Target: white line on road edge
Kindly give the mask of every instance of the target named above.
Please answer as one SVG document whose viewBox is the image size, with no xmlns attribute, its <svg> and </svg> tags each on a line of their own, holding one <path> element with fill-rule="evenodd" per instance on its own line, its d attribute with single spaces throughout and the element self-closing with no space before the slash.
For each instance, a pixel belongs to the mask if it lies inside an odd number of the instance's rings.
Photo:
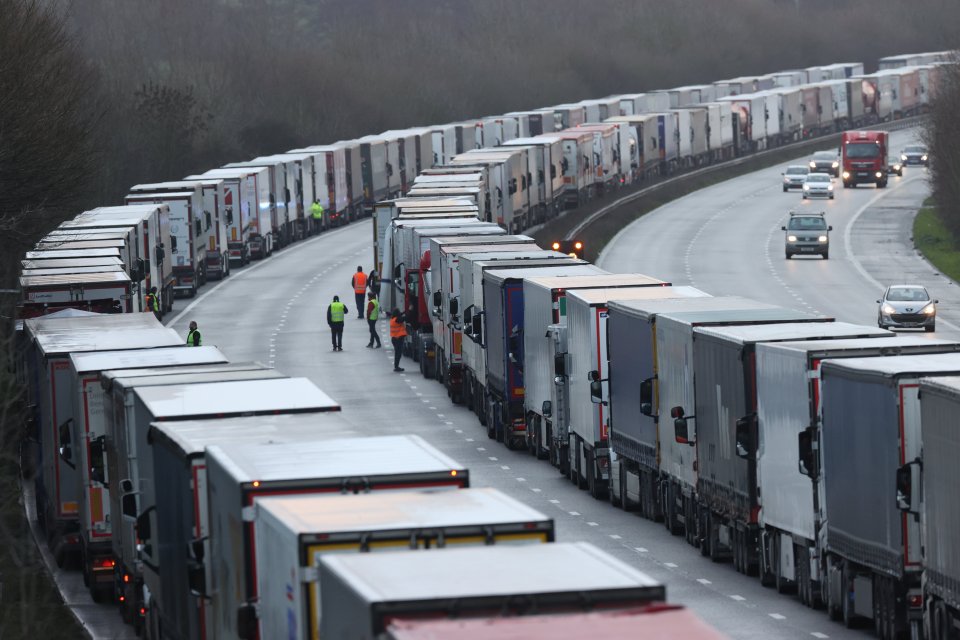
<svg viewBox="0 0 960 640">
<path fill-rule="evenodd" d="M 212 293 L 217 290 L 223 285 L 235 282 L 250 273 L 262 267 L 267 264 L 273 264 L 268 258 L 264 258 L 259 262 L 236 274 L 231 276 L 227 279 L 222 279 L 215 285 L 195 299 L 190 304 L 168 321 L 166 322 L 164 326 L 170 327 L 179 321 L 184 315 L 190 311 Z M 304 248 L 308 247 L 323 238 L 329 238 L 335 234 L 338 235 L 354 227 L 347 226 L 328 233 L 322 234 L 302 242 L 284 251 L 282 255 L 288 255 L 292 253 L 297 253 Z"/>
<path fill-rule="evenodd" d="M 853 214 L 844 229 L 844 246 L 847 257 L 863 278 L 876 287 L 878 291 L 885 290 L 886 286 L 879 282 L 870 275 L 853 253 L 851 243 L 851 231 L 853 226 L 862 214 L 887 195 L 921 178 L 921 175 L 903 181 L 893 188 L 883 190 L 872 198 Z M 960 326 L 938 317 L 937 322 L 956 330 L 960 330 Z"/>
</svg>

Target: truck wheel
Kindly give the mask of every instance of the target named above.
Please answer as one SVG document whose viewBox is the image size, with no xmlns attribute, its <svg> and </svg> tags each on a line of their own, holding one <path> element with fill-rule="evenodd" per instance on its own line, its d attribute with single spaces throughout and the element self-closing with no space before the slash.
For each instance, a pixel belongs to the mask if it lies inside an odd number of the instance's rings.
<svg viewBox="0 0 960 640">
<path fill-rule="evenodd" d="M 770 565 L 770 555 L 772 551 L 772 536 L 777 534 L 769 536 L 765 536 L 761 533 L 760 537 L 759 562 L 760 565 L 759 570 L 761 585 L 767 587 L 773 586 L 774 580 Z"/>
</svg>

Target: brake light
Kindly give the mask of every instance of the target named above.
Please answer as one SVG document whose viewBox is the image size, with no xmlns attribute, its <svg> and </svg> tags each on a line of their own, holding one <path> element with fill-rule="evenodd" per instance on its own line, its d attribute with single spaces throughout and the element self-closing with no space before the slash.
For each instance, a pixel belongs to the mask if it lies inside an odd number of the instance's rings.
<svg viewBox="0 0 960 640">
<path fill-rule="evenodd" d="M 910 608 L 917 609 L 921 608 L 923 603 L 923 598 L 922 594 L 914 594 L 908 595 L 908 605 Z"/>
<path fill-rule="evenodd" d="M 119 602 L 125 602 L 125 596 L 121 595 L 119 597 Z"/>
<path fill-rule="evenodd" d="M 129 574 L 124 574 L 123 577 L 123 582 L 125 583 L 129 583 L 130 579 L 130 578 Z"/>
<path fill-rule="evenodd" d="M 116 564 L 116 561 L 112 559 L 105 559 L 97 561 L 96 566 L 100 568 L 114 568 Z"/>
<path fill-rule="evenodd" d="M 458 471 L 456 470 L 452 470 L 451 469 L 450 474 L 452 477 L 456 477 L 458 475 Z"/>
</svg>

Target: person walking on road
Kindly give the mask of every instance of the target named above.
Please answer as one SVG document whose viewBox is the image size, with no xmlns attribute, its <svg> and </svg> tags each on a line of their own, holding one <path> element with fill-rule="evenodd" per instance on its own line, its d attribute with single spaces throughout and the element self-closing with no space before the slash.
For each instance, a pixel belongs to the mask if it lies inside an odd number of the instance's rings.
<svg viewBox="0 0 960 640">
<path fill-rule="evenodd" d="M 345 317 L 348 312 L 347 307 L 340 301 L 338 296 L 335 295 L 327 310 L 327 321 L 331 331 L 331 335 L 333 351 L 342 351 L 342 337 Z"/>
<path fill-rule="evenodd" d="M 358 313 L 358 320 L 363 318 L 364 301 L 367 285 L 367 276 L 364 274 L 362 266 L 357 266 L 357 272 L 352 276 L 351 284 L 354 290 Z"/>
<path fill-rule="evenodd" d="M 191 321 L 189 324 L 189 330 L 186 341 L 187 346 L 197 347 L 201 346 L 202 338 L 201 340 L 201 335 L 198 329 L 198 325 L 196 321 Z"/>
<path fill-rule="evenodd" d="M 399 366 L 402 353 L 403 343 L 407 333 L 405 328 L 403 316 L 397 308 L 394 308 L 391 313 L 390 330 L 391 341 L 394 349 L 394 372 L 402 372 L 405 370 Z"/>
<path fill-rule="evenodd" d="M 370 292 L 366 311 L 370 334 L 370 340 L 366 346 L 369 348 L 382 348 L 381 340 L 377 330 L 377 323 L 380 311 L 380 306 L 378 298 L 374 292 Z M 376 344 L 374 347 L 374 341 Z"/>
</svg>

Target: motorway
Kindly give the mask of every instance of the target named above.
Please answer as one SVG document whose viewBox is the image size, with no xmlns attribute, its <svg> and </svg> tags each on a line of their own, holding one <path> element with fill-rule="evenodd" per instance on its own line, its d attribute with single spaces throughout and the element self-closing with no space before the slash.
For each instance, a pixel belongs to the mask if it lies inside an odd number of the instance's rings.
<svg viewBox="0 0 960 640">
<path fill-rule="evenodd" d="M 359 264 L 368 272 L 372 258 L 370 220 L 294 245 L 204 291 L 197 299 L 179 301 L 168 324 L 185 335 L 188 321 L 197 320 L 205 343 L 219 346 L 232 361 L 258 360 L 293 376 L 307 376 L 343 405 L 343 415 L 364 435 L 416 433 L 471 469 L 472 485 L 496 487 L 555 519 L 559 541 L 587 540 L 667 585 L 668 601 L 689 606 L 704 620 L 732 638 L 865 638 L 868 630 L 848 630 L 828 617 L 735 572 L 730 564 L 714 564 L 658 524 L 615 509 L 574 488 L 548 464 L 489 440 L 472 413 L 451 403 L 442 385 L 422 378 L 413 362 L 405 358 L 406 373 L 394 374 L 386 324 L 381 322 L 382 350 L 366 349 L 368 323 L 357 319 L 349 280 Z M 713 295 L 740 295 L 870 325 L 876 321 L 876 299 L 887 282 L 922 282 L 942 303 L 937 335 L 960 338 L 960 292 L 917 256 L 909 244 L 911 213 L 928 193 L 924 169 L 908 169 L 885 190 L 837 188 L 836 201 L 802 203 L 799 192 L 781 193 L 779 167 L 754 173 L 699 191 L 648 214 L 622 231 L 601 256 L 599 265 L 611 271 L 639 272 L 702 289 Z M 826 210 L 832 231 L 830 261 L 807 257 L 784 261 L 782 225 L 789 209 Z M 325 308 L 336 293 L 354 314 L 347 321 L 343 352 L 332 352 Z M 105 618 L 116 617 L 97 637 L 127 637 L 117 615 L 106 607 L 98 607 Z M 897 151 L 908 140 L 908 133 L 895 133 L 892 148 Z"/>
</svg>

